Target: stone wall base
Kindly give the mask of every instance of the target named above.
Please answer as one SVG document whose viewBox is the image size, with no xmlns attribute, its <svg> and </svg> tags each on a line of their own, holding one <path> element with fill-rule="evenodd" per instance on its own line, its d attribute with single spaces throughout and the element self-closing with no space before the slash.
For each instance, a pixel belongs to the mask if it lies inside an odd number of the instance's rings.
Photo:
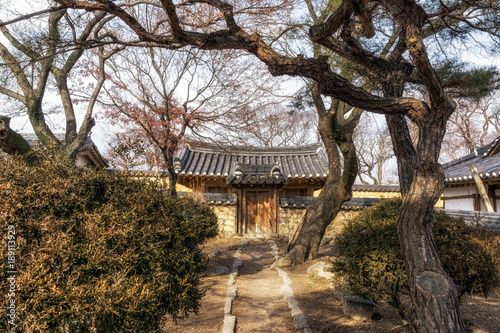
<svg viewBox="0 0 500 333">
<path fill-rule="evenodd" d="M 236 221 L 236 205 L 226 205 L 208 204 L 212 209 L 218 218 L 219 237 L 228 238 L 235 236 L 237 232 Z M 307 208 L 297 208 L 279 207 L 278 230 L 278 235 L 281 237 L 290 237 L 298 226 Z M 358 214 L 359 210 L 342 210 L 337 216 L 327 229 L 325 235 L 335 237 L 342 229 L 345 224 Z"/>
</svg>

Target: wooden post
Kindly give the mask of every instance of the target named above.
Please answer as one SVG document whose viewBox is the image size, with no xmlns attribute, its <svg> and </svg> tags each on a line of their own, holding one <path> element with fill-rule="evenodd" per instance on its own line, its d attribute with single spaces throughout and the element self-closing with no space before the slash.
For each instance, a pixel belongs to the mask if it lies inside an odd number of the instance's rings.
<svg viewBox="0 0 500 333">
<path fill-rule="evenodd" d="M 475 164 L 474 164 L 469 167 L 471 171 L 480 195 L 484 202 L 486 207 L 487 212 L 494 212 L 494 210 L 487 193 L 483 183 L 479 175 L 479 173 Z"/>
<path fill-rule="evenodd" d="M 488 188 L 488 195 L 490 199 L 492 202 L 492 204 L 494 212 L 497 212 L 496 195 L 496 185 L 489 185 Z"/>
</svg>

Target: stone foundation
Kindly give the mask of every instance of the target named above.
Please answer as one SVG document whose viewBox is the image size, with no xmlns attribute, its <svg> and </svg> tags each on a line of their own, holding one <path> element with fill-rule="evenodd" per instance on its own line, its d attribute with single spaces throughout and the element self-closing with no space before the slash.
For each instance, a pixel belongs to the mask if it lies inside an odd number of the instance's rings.
<svg viewBox="0 0 500 333">
<path fill-rule="evenodd" d="M 305 208 L 286 208 L 279 206 L 278 225 L 278 234 L 283 237 L 290 237 L 293 233 L 297 227 L 301 220 L 306 210 Z"/>
<path fill-rule="evenodd" d="M 211 207 L 218 218 L 218 227 L 220 236 L 226 238 L 233 237 L 237 231 L 236 225 L 237 215 L 236 203 L 237 199 L 235 194 L 204 194 L 203 199 L 208 206 Z M 307 208 L 313 201 L 315 197 L 280 197 L 278 217 L 278 235 L 281 237 L 290 237 L 298 226 Z M 350 220 L 364 207 L 368 206 L 370 203 L 363 199 L 363 201 L 357 202 L 350 202 L 350 204 L 344 206 L 343 210 L 339 213 L 332 224 L 327 228 L 325 235 L 334 237 L 340 232 L 345 224 Z"/>
<path fill-rule="evenodd" d="M 219 236 L 224 238 L 228 238 L 233 237 L 236 233 L 236 205 L 225 205 L 209 204 L 209 205 L 217 216 L 218 218 L 218 222 Z"/>
<path fill-rule="evenodd" d="M 304 213 L 305 215 L 306 208 L 286 208 L 280 207 L 279 214 L 279 221 L 278 232 L 280 236 L 291 237 L 296 228 L 300 222 Z M 324 236 L 330 236 L 334 237 L 339 234 L 346 223 L 354 218 L 361 210 L 344 209 L 340 212 L 339 212 L 333 222 L 328 226 Z"/>
</svg>

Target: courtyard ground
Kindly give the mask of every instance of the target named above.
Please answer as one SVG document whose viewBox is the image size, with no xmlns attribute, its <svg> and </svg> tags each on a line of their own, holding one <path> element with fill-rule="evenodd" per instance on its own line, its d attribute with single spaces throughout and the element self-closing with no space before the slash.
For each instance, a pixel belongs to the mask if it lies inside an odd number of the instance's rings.
<svg viewBox="0 0 500 333">
<path fill-rule="evenodd" d="M 275 260 L 269 242 L 263 240 L 251 239 L 241 249 L 240 259 L 244 263 L 239 267 L 235 285 L 237 289 L 237 296 L 232 305 L 231 314 L 236 317 L 235 332 L 273 332 L 277 333 L 306 332 L 293 321 L 297 313 L 296 307 L 293 312 L 283 294 L 284 280 L 277 270 L 271 267 Z M 334 258 L 331 245 L 322 246 L 319 258 L 294 267 L 282 268 L 289 278 L 290 284 L 301 312 L 305 316 L 310 332 L 330 333 L 359 332 L 409 332 L 408 328 L 404 325 L 393 310 L 386 304 L 377 304 L 372 319 L 364 321 L 356 321 L 344 315 L 340 299 L 336 296 L 329 280 L 307 272 L 308 267 L 317 262 L 328 262 Z M 202 286 L 206 291 L 197 315 L 193 314 L 175 324 L 170 320 L 166 321 L 163 333 L 197 332 L 202 333 L 221 332 L 224 324 L 224 310 L 230 277 L 230 272 L 235 260 L 234 256 L 241 244 L 242 238 L 221 239 L 217 238 L 206 243 L 204 250 L 208 253 L 214 250 L 220 251 L 210 261 L 211 267 L 202 280 Z M 490 294 L 488 298 L 475 295 L 466 295 L 462 302 L 462 314 L 464 319 L 474 324 L 476 332 L 500 333 L 500 295 L 497 291 Z M 279 250 L 279 255 L 283 255 L 287 243 L 283 240 L 276 240 Z"/>
</svg>

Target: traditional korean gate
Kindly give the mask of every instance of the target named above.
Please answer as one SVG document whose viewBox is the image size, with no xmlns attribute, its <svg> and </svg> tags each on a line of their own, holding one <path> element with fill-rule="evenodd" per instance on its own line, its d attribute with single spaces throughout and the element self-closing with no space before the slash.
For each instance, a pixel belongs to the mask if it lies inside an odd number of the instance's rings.
<svg viewBox="0 0 500 333">
<path fill-rule="evenodd" d="M 288 178 L 281 173 L 278 164 L 269 164 L 253 165 L 236 163 L 235 168 L 231 175 L 227 178 L 227 183 L 233 187 L 237 193 L 237 233 L 242 234 L 248 234 L 261 235 L 267 237 L 277 235 L 278 231 L 278 204 L 279 200 L 278 193 L 279 189 L 284 185 L 288 183 Z"/>
<path fill-rule="evenodd" d="M 247 190 L 245 194 L 244 224 L 243 228 L 245 234 L 261 234 L 266 236 L 270 236 L 277 233 L 276 222 L 276 213 L 274 197 L 274 191 L 268 190 L 261 190 L 257 191 Z"/>
</svg>

